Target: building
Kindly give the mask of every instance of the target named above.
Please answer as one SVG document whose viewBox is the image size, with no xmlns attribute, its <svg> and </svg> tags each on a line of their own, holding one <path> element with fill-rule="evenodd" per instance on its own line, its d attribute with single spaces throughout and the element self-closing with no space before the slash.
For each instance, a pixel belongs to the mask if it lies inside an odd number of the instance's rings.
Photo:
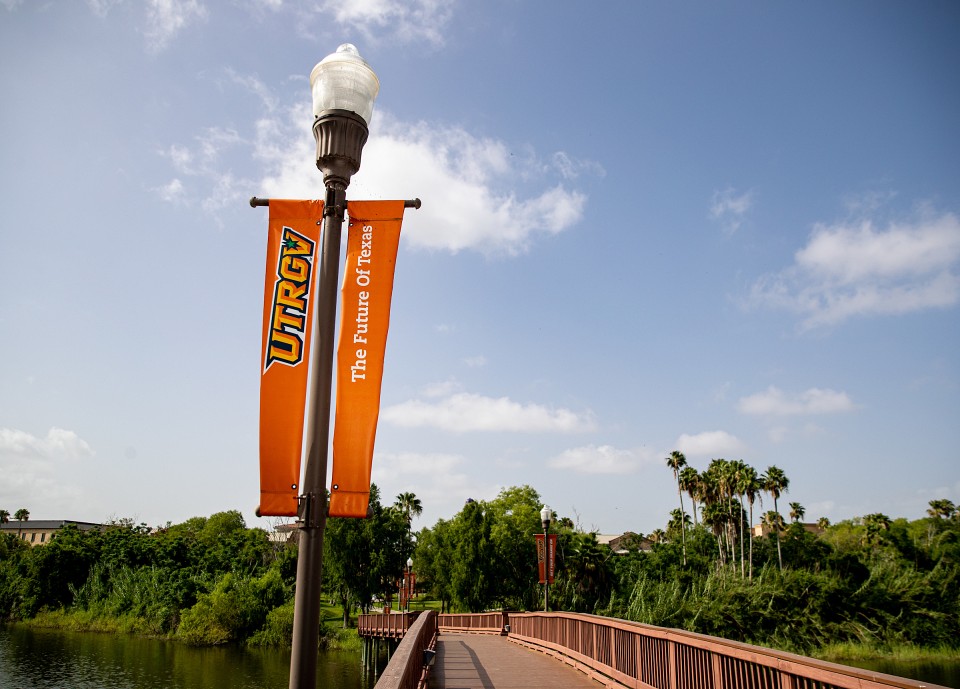
<svg viewBox="0 0 960 689">
<path fill-rule="evenodd" d="M 82 531 L 104 528 L 102 524 L 67 520 L 28 520 L 21 522 L 14 519 L 0 525 L 0 533 L 6 534 L 19 535 L 20 539 L 33 546 L 49 543 L 53 536 L 68 525 L 74 525 Z"/>
<path fill-rule="evenodd" d="M 632 532 L 625 532 L 617 535 L 605 534 L 598 534 L 596 537 L 599 544 L 608 546 L 616 554 L 626 554 L 632 549 L 637 549 L 643 551 L 647 551 L 651 550 L 653 542 L 649 539 Z"/>
<path fill-rule="evenodd" d="M 773 529 L 765 523 L 761 522 L 753 526 L 753 534 L 755 538 L 761 538 L 773 533 Z M 824 533 L 825 529 L 816 523 L 800 523 L 805 531 L 818 536 Z M 792 524 L 790 523 L 784 523 L 784 531 Z"/>
</svg>

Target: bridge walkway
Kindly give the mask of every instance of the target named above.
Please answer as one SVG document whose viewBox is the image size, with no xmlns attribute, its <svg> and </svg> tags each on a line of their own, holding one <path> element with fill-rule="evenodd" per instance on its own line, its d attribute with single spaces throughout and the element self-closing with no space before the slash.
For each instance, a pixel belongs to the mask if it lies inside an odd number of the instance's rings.
<svg viewBox="0 0 960 689">
<path fill-rule="evenodd" d="M 461 634 L 445 632 L 436 639 L 437 658 L 429 676 L 427 685 L 429 689 L 567 689 L 597 689 L 600 685 L 578 670 L 536 651 L 526 649 L 498 635 L 472 634 Z"/>
</svg>

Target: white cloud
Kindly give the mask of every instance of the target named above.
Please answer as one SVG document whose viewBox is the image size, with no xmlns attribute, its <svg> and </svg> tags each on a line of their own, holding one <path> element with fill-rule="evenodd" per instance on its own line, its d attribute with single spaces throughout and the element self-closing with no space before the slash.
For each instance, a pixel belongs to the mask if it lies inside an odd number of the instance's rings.
<svg viewBox="0 0 960 689">
<path fill-rule="evenodd" d="M 147 27 L 144 32 L 150 50 L 157 52 L 166 48 L 176 35 L 190 23 L 203 20 L 207 15 L 207 11 L 204 5 L 198 0 L 147 0 Z"/>
<path fill-rule="evenodd" d="M 92 457 L 95 453 L 89 444 L 72 431 L 52 427 L 44 437 L 38 437 L 24 431 L 0 427 L 0 475 L 4 476 L 0 484 L 0 504 L 30 508 L 31 502 L 39 495 L 47 502 L 61 505 L 65 509 L 72 509 L 81 504 L 81 492 L 76 486 L 61 484 L 64 466 L 85 458 Z"/>
<path fill-rule="evenodd" d="M 559 469 L 568 469 L 579 473 L 600 474 L 626 474 L 636 472 L 642 464 L 654 461 L 656 458 L 652 452 L 640 449 L 620 449 L 607 445 L 598 446 L 591 445 L 582 447 L 569 449 L 549 461 L 549 466 Z"/>
<path fill-rule="evenodd" d="M 471 357 L 464 359 L 464 363 L 471 368 L 475 368 L 482 367 L 486 365 L 487 361 L 486 357 L 480 355 Z"/>
<path fill-rule="evenodd" d="M 39 438 L 26 432 L 14 429 L 0 428 L 0 457 L 14 456 L 51 458 L 58 459 L 62 458 L 73 459 L 90 456 L 94 454 L 88 443 L 80 438 L 75 432 L 54 427 L 50 429 L 45 437 Z"/>
<path fill-rule="evenodd" d="M 721 223 L 725 234 L 732 234 L 739 229 L 747 212 L 753 207 L 754 195 L 752 190 L 739 194 L 731 186 L 721 191 L 714 192 L 711 202 L 710 213 L 711 218 Z"/>
<path fill-rule="evenodd" d="M 716 430 L 692 434 L 683 434 L 676 440 L 675 447 L 688 456 L 716 458 L 728 454 L 740 452 L 744 447 L 742 442 L 733 435 L 725 431 Z"/>
<path fill-rule="evenodd" d="M 560 184 L 543 187 L 524 199 L 509 189 L 505 181 L 516 175 L 540 180 L 544 167 L 528 160 L 515 161 L 504 142 L 476 137 L 460 128 L 423 123 L 405 124 L 382 112 L 375 115 L 370 137 L 364 149 L 361 171 L 353 178 L 348 197 L 372 199 L 422 198 L 423 208 L 408 213 L 403 233 L 404 241 L 415 247 L 456 252 L 468 249 L 487 254 L 519 255 L 529 249 L 536 237 L 561 233 L 582 219 L 587 197 Z M 257 154 L 271 170 L 260 185 L 264 194 L 288 198 L 318 198 L 322 184 L 314 163 L 315 145 L 302 136 L 302 122 L 309 121 L 309 109 L 304 105 L 292 111 L 286 124 L 273 120 L 257 134 Z M 289 132 L 284 143 L 280 132 Z"/>
<path fill-rule="evenodd" d="M 348 28 L 358 31 L 371 42 L 377 34 L 391 35 L 405 42 L 424 42 L 434 45 L 443 45 L 445 36 L 445 28 L 453 13 L 454 0 L 351 0 L 347 2 L 340 0 L 326 0 L 321 9 L 334 16 L 335 21 Z"/>
<path fill-rule="evenodd" d="M 846 393 L 827 389 L 812 388 L 797 394 L 788 395 L 771 385 L 767 390 L 741 398 L 738 403 L 738 410 L 745 414 L 765 416 L 778 416 L 811 415 L 841 413 L 855 410 L 856 406 Z"/>
<path fill-rule="evenodd" d="M 347 196 L 353 199 L 423 199 L 422 209 L 408 212 L 402 239 L 408 246 L 453 252 L 471 250 L 490 255 L 518 255 L 527 251 L 538 238 L 561 233 L 582 220 L 587 196 L 557 181 L 566 168 L 557 164 L 543 164 L 532 154 L 514 155 L 505 141 L 474 136 L 461 128 L 430 123 L 403 124 L 382 110 L 376 112 L 359 173 L 353 179 Z M 239 202 L 252 195 L 281 198 L 322 198 L 323 180 L 315 165 L 315 143 L 307 125 L 313 120 L 308 97 L 289 108 L 280 107 L 261 81 L 231 73 L 226 83 L 241 86 L 255 96 L 261 105 L 263 115 L 251 124 L 251 132 L 210 126 L 187 145 L 173 144 L 160 154 L 170 159 L 184 186 L 188 183 L 202 189 L 189 194 L 211 212 L 227 203 Z M 257 168 L 266 171 L 259 181 L 237 178 L 224 159 L 228 152 L 241 156 L 246 150 L 252 154 Z"/>
<path fill-rule="evenodd" d="M 506 397 L 493 398 L 467 393 L 457 393 L 436 402 L 430 403 L 419 400 L 412 400 L 386 408 L 381 413 L 381 419 L 396 426 L 409 428 L 428 427 L 457 432 L 479 431 L 496 432 L 577 432 L 593 430 L 596 424 L 591 413 L 579 413 L 564 409 L 554 409 L 534 404 L 523 405 Z"/>
<path fill-rule="evenodd" d="M 175 178 L 169 182 L 169 183 L 158 188 L 156 190 L 164 201 L 171 203 L 175 203 L 183 199 L 184 188 L 182 183 L 179 178 Z"/>
<path fill-rule="evenodd" d="M 412 490 L 422 502 L 424 509 L 424 523 L 431 523 L 438 518 L 448 518 L 460 510 L 467 499 L 487 499 L 496 495 L 500 487 L 494 484 L 480 485 L 477 480 L 464 471 L 467 460 L 463 456 L 439 453 L 379 453 L 375 455 L 372 471 L 372 480 L 381 490 L 381 503 L 392 504 L 396 494 Z"/>
<path fill-rule="evenodd" d="M 936 216 L 926 212 L 909 222 L 889 223 L 886 229 L 879 229 L 872 220 L 815 226 L 806 246 L 796 252 L 794 265 L 778 273 L 762 277 L 752 288 L 749 303 L 793 311 L 801 315 L 805 329 L 837 324 L 857 316 L 904 314 L 935 308 L 949 308 L 960 302 L 960 222 L 952 212 Z"/>
</svg>

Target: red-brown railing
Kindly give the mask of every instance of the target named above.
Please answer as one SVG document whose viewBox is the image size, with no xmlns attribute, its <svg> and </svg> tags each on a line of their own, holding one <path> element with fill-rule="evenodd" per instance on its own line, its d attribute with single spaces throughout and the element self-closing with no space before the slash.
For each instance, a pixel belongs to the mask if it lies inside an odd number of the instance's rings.
<svg viewBox="0 0 960 689">
<path fill-rule="evenodd" d="M 509 639 L 546 652 L 573 665 L 604 684 L 611 679 L 623 686 L 642 689 L 878 689 L 884 688 L 917 689 L 937 686 L 907 679 L 821 661 L 750 645 L 683 631 L 656 627 L 611 618 L 569 613 L 509 613 Z"/>
<path fill-rule="evenodd" d="M 376 689 L 414 689 L 425 686 L 428 669 L 426 658 L 428 650 L 432 652 L 435 646 L 437 633 L 437 614 L 434 610 L 421 613 L 404 614 L 403 616 L 416 615 L 416 619 L 406 631 L 398 646 L 376 684 Z M 374 615 L 361 617 L 402 617 L 397 615 Z M 368 629 L 373 629 L 376 625 L 368 624 Z"/>
<path fill-rule="evenodd" d="M 822 661 L 770 649 L 679 630 L 663 628 L 611 618 L 571 613 L 517 613 L 443 614 L 427 611 L 410 627 L 409 615 L 362 615 L 358 624 L 361 635 L 385 638 L 404 638 L 375 689 L 412 689 L 424 678 L 423 649 L 433 647 L 437 632 L 506 634 L 511 641 L 536 649 L 567 662 L 607 686 L 623 686 L 635 689 L 904 689 L 940 688 L 936 685 Z M 403 635 L 409 625 L 411 633 Z"/>
<path fill-rule="evenodd" d="M 421 613 L 419 611 L 408 613 L 380 614 L 361 614 L 358 618 L 357 630 L 360 637 L 391 638 L 396 639 L 403 638 L 406 632 L 414 623 Z"/>
<path fill-rule="evenodd" d="M 508 612 L 495 612 L 471 614 L 440 614 L 438 624 L 440 631 L 457 632 L 504 634 L 508 619 Z"/>
</svg>

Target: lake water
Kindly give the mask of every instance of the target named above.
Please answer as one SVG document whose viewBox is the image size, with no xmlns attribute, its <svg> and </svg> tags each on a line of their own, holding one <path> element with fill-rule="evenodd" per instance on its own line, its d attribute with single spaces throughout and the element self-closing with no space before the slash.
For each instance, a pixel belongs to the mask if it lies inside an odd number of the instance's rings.
<svg viewBox="0 0 960 689">
<path fill-rule="evenodd" d="M 887 660 L 871 660 L 869 661 L 843 661 L 843 664 L 854 666 L 879 672 L 908 678 L 938 685 L 960 689 L 960 662 L 903 662 Z"/>
<path fill-rule="evenodd" d="M 242 649 L 233 647 L 193 648 L 174 642 L 108 634 L 76 633 L 0 625 L 0 689 L 224 689 L 284 689 L 288 686 L 290 651 Z M 322 652 L 318 661 L 317 687 L 344 689 L 372 689 L 376 681 L 371 672 L 364 672 L 359 654 L 347 652 Z"/>
<path fill-rule="evenodd" d="M 173 642 L 107 634 L 77 633 L 0 625 L 0 689 L 223 689 L 287 689 L 290 657 L 289 651 L 244 649 L 235 647 L 194 648 Z M 376 682 L 374 673 L 363 670 L 359 653 L 325 652 L 319 655 L 317 686 L 326 689 L 372 689 Z M 960 663 L 895 663 L 891 661 L 848 663 L 885 673 L 960 689 Z"/>
</svg>

